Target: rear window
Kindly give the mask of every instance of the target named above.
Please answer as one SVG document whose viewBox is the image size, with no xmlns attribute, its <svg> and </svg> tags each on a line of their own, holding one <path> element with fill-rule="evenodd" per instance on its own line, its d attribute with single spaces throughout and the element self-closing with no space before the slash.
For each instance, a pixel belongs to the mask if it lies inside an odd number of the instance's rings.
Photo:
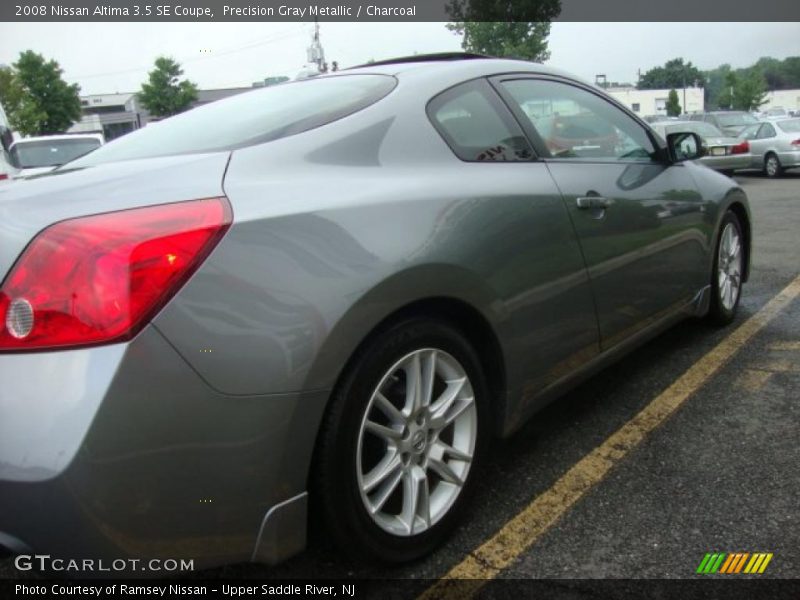
<svg viewBox="0 0 800 600">
<path fill-rule="evenodd" d="M 790 133 L 796 133 L 800 132 L 800 119 L 793 119 L 791 120 L 781 121 L 776 123 L 777 126 L 785 132 Z"/>
<path fill-rule="evenodd" d="M 58 140 L 25 141 L 16 143 L 10 152 L 13 163 L 21 168 L 33 168 L 59 166 L 86 154 L 100 147 L 100 141 L 95 139 L 64 139 Z"/>
<path fill-rule="evenodd" d="M 259 89 L 211 103 L 159 122 L 153 123 L 109 143 L 91 155 L 69 164 L 70 169 L 114 161 L 170 155 L 228 150 L 282 138 L 318 127 L 356 112 L 376 102 L 394 89 L 397 80 L 390 76 L 374 74 L 362 74 L 308 79 Z"/>
</svg>

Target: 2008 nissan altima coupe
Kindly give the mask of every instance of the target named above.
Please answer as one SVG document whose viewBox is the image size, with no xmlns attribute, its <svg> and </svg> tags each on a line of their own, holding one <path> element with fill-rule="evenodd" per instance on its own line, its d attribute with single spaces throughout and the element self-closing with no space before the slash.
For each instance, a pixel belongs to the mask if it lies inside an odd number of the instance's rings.
<svg viewBox="0 0 800 600">
<path fill-rule="evenodd" d="M 604 93 L 557 70 L 526 62 L 441 54 L 387 62 L 247 93 L 193 110 L 127 135 L 49 174 L 1 189 L 0 200 L 0 544 L 16 552 L 33 550 L 68 557 L 193 557 L 197 566 L 245 560 L 273 563 L 303 549 L 309 516 L 320 516 L 335 540 L 359 556 L 387 562 L 406 561 L 430 552 L 458 522 L 489 438 L 508 435 L 558 394 L 671 324 L 690 316 L 732 321 L 748 274 L 751 234 L 747 197 L 735 182 L 691 161 L 703 153 L 695 133 L 671 133 L 665 141 Z"/>
</svg>

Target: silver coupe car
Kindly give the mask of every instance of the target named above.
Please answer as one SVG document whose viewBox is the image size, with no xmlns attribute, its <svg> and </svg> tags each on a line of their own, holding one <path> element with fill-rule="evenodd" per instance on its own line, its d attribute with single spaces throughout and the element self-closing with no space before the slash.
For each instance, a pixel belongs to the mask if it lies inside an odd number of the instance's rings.
<svg viewBox="0 0 800 600">
<path fill-rule="evenodd" d="M 201 107 L 120 138 L 48 174 L 0 189 L 0 545 L 10 550 L 76 558 L 192 558 L 198 567 L 248 560 L 272 564 L 304 549 L 309 518 L 316 516 L 342 548 L 360 557 L 392 564 L 421 557 L 442 542 L 462 517 L 491 437 L 510 435 L 549 401 L 671 325 L 688 317 L 707 317 L 722 325 L 733 320 L 750 267 L 751 229 L 747 197 L 733 180 L 692 162 L 703 154 L 699 137 L 691 132 L 669 133 L 663 141 L 649 126 L 597 88 L 558 70 L 527 62 L 460 55 L 437 55 L 390 61 L 257 90 Z"/>
</svg>

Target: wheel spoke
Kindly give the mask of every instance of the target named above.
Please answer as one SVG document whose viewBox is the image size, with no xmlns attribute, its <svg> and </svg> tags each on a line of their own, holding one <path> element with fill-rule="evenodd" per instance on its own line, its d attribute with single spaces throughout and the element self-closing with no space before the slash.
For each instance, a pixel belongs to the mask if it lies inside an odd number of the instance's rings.
<svg viewBox="0 0 800 600">
<path fill-rule="evenodd" d="M 413 535 L 417 517 L 421 515 L 426 524 L 430 524 L 430 506 L 428 484 L 427 477 L 421 467 L 415 465 L 404 474 L 403 481 L 403 494 L 402 511 L 399 517 L 404 525 L 408 535 Z"/>
<path fill-rule="evenodd" d="M 422 366 L 421 404 L 419 408 L 431 405 L 436 372 L 437 354 L 435 350 L 431 350 L 427 355 Z"/>
<path fill-rule="evenodd" d="M 362 491 L 369 493 L 394 473 L 401 473 L 402 462 L 399 455 L 395 452 L 388 452 L 384 458 L 363 477 Z"/>
<path fill-rule="evenodd" d="M 404 367 L 406 375 L 406 398 L 403 412 L 407 416 L 413 415 L 420 407 L 422 403 L 422 375 L 421 362 L 419 353 L 415 353 L 410 358 Z"/>
<path fill-rule="evenodd" d="M 467 462 L 472 462 L 472 456 L 440 440 L 437 440 L 432 449 L 432 453 L 440 458 L 446 455 L 451 457 L 452 459 Z"/>
<path fill-rule="evenodd" d="M 389 418 L 393 423 L 403 425 L 405 424 L 406 420 L 401 411 L 396 407 L 379 391 L 375 395 L 375 406 Z"/>
<path fill-rule="evenodd" d="M 370 507 L 370 513 L 375 514 L 381 510 L 387 501 L 403 478 L 403 473 L 402 469 L 397 469 L 391 477 L 382 485 Z"/>
<path fill-rule="evenodd" d="M 434 430 L 441 431 L 453 422 L 471 406 L 474 401 L 474 397 L 462 398 L 457 397 L 466 382 L 466 379 L 457 380 L 454 385 L 443 393 L 441 398 L 436 402 L 430 422 L 430 425 Z"/>
<path fill-rule="evenodd" d="M 740 249 L 740 244 L 738 236 L 732 236 L 732 241 L 729 247 L 728 257 L 731 261 L 735 260 L 738 256 Z"/>
<path fill-rule="evenodd" d="M 458 486 L 462 486 L 464 482 L 451 468 L 444 460 L 436 459 L 438 458 L 429 457 L 428 462 L 428 467 L 438 474 L 444 481 Z"/>
<path fill-rule="evenodd" d="M 365 430 L 387 441 L 392 442 L 399 440 L 402 436 L 401 432 L 386 426 L 367 420 L 365 424 Z"/>
</svg>

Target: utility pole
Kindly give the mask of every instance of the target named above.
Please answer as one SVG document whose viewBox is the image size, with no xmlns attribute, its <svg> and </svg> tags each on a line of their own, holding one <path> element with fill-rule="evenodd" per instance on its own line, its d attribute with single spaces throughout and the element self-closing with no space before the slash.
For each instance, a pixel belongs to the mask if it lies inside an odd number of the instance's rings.
<svg viewBox="0 0 800 600">
<path fill-rule="evenodd" d="M 307 52 L 308 63 L 316 64 L 318 72 L 322 73 L 327 72 L 327 65 L 325 62 L 324 50 L 320 42 L 320 35 L 319 23 L 315 17 L 314 32 L 311 45 L 308 47 Z"/>
</svg>

